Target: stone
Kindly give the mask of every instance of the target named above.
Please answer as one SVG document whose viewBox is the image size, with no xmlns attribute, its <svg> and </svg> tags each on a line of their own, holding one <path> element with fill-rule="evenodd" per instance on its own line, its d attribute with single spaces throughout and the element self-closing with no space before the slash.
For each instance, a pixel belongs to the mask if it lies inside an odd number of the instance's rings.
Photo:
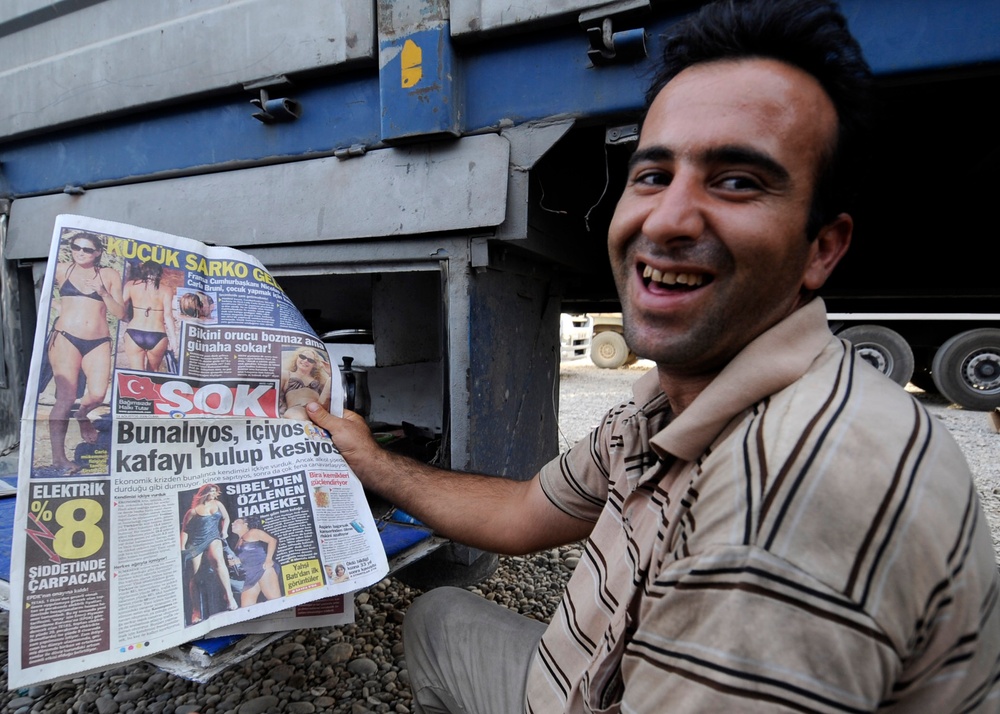
<svg viewBox="0 0 1000 714">
<path fill-rule="evenodd" d="M 292 702 L 287 705 L 286 710 L 289 714 L 312 714 L 316 711 L 316 707 L 312 702 L 304 701 L 300 701 L 296 702 Z"/>
<path fill-rule="evenodd" d="M 273 668 L 270 673 L 270 678 L 277 682 L 285 682 L 295 673 L 295 669 L 293 666 L 286 664 L 282 664 Z"/>
<path fill-rule="evenodd" d="M 362 657 L 350 661 L 347 666 L 348 671 L 359 676 L 369 676 L 375 674 L 378 670 L 378 664 L 372 660 L 366 657 Z"/>
<path fill-rule="evenodd" d="M 278 697 L 271 695 L 259 696 L 242 704 L 238 710 L 238 714 L 266 714 L 276 708 L 279 702 Z"/>
<path fill-rule="evenodd" d="M 347 662 L 353 654 L 355 648 L 350 643 L 344 642 L 338 642 L 331 647 L 322 657 L 323 661 L 330 664 L 337 664 Z"/>
<path fill-rule="evenodd" d="M 118 703 L 109 695 L 103 695 L 94 702 L 99 714 L 117 714 L 119 707 Z"/>
<path fill-rule="evenodd" d="M 120 704 L 128 702 L 133 702 L 143 697 L 145 693 L 141 687 L 133 689 L 122 689 L 115 695 L 114 700 Z"/>
<path fill-rule="evenodd" d="M 286 659 L 297 653 L 305 652 L 306 648 L 303 644 L 294 641 L 284 643 L 273 649 L 273 656 L 278 659 Z"/>
</svg>

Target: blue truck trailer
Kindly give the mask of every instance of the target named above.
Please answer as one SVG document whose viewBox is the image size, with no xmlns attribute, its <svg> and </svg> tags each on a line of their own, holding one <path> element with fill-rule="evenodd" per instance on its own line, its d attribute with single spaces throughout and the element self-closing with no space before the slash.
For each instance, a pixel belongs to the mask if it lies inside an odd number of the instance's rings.
<svg viewBox="0 0 1000 714">
<path fill-rule="evenodd" d="M 440 440 L 433 460 L 449 467 L 524 479 L 555 454 L 560 312 L 614 311 L 616 299 L 606 257 L 606 234 L 664 31 L 700 3 L 665 0 L 544 0 L 520 4 L 491 0 L 264 0 L 137 3 L 128 0 L 21 0 L 0 6 L 0 297 L 3 369 L 0 373 L 0 450 L 12 472 L 41 277 L 55 215 L 75 212 L 245 249 L 264 261 L 319 333 L 353 329 L 366 337 L 373 421 L 416 424 Z M 843 0 L 842 7 L 878 78 L 884 115 L 851 253 L 825 292 L 832 325 L 854 340 L 861 354 L 902 383 L 915 378 L 969 409 L 1000 407 L 1000 288 L 991 258 L 996 231 L 990 189 L 997 142 L 988 100 L 1000 93 L 1000 1 L 991 0 Z"/>
</svg>

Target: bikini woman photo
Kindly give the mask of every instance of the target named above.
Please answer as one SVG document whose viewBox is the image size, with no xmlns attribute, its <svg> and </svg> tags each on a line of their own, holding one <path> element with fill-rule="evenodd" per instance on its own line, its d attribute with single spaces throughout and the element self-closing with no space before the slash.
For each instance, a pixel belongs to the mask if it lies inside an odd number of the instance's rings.
<svg viewBox="0 0 1000 714">
<path fill-rule="evenodd" d="M 329 404 L 331 389 L 331 368 L 327 359 L 318 350 L 303 346 L 295 348 L 283 350 L 280 389 L 279 414 L 286 418 L 309 421 L 304 407 L 310 402 L 315 401 L 325 405 Z"/>
<path fill-rule="evenodd" d="M 174 291 L 164 279 L 164 267 L 159 263 L 147 261 L 138 265 L 131 279 L 127 280 L 123 288 L 123 300 L 126 307 L 126 315 L 130 315 L 123 340 L 128 367 L 132 369 L 157 372 L 169 348 L 175 355 L 179 354 L 177 329 L 172 310 Z"/>
<path fill-rule="evenodd" d="M 76 421 L 82 440 L 92 444 L 97 441 L 98 431 L 87 416 L 93 409 L 104 402 L 109 382 L 112 360 L 112 339 L 108 315 L 121 319 L 124 314 L 121 279 L 117 271 L 101 264 L 105 245 L 97 236 L 82 232 L 73 232 L 54 272 L 58 298 L 53 300 L 56 316 L 48 338 L 47 355 L 55 384 L 55 401 L 48 418 L 53 467 L 69 474 L 80 470 L 82 465 L 66 457 L 66 439 L 71 418 Z M 75 410 L 82 376 L 86 379 L 86 387 Z"/>
</svg>

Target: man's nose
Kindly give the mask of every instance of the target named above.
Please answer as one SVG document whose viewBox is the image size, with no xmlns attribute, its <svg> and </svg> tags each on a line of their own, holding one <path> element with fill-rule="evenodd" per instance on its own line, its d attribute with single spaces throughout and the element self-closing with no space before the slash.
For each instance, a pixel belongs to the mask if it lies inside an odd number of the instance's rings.
<svg viewBox="0 0 1000 714">
<path fill-rule="evenodd" d="M 668 242 L 680 239 L 696 240 L 703 234 L 705 227 L 704 203 L 707 197 L 701 184 L 696 177 L 677 174 L 664 190 L 657 194 L 654 205 L 644 220 L 642 228 L 644 235 L 651 240 L 659 242 Z"/>
</svg>

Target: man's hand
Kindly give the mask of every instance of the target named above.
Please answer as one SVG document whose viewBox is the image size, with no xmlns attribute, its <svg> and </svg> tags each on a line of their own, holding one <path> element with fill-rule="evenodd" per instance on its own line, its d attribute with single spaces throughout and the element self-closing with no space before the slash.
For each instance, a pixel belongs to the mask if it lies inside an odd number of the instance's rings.
<svg viewBox="0 0 1000 714">
<path fill-rule="evenodd" d="M 314 423 L 330 432 L 334 444 L 355 473 L 366 486 L 376 487 L 375 483 L 368 483 L 369 479 L 374 480 L 377 473 L 377 463 L 385 458 L 385 452 L 375 441 L 367 424 L 360 415 L 348 410 L 344 410 L 344 418 L 339 418 L 333 415 L 317 402 L 312 402 L 306 406 L 307 414 Z"/>
</svg>

